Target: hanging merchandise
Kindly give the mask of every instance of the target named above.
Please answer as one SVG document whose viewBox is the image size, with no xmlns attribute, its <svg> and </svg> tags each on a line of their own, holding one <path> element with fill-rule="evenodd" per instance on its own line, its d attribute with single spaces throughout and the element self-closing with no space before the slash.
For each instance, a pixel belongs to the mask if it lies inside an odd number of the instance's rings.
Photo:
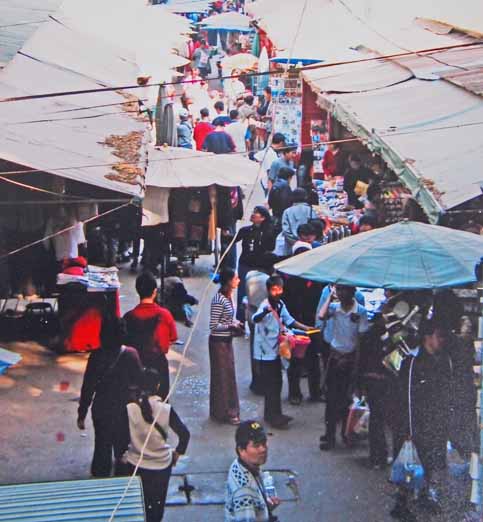
<svg viewBox="0 0 483 522">
<path fill-rule="evenodd" d="M 382 193 L 382 201 L 384 208 L 385 224 L 390 224 L 398 222 L 402 220 L 404 216 L 404 200 L 410 196 L 410 192 L 398 183 L 384 183 Z"/>
<path fill-rule="evenodd" d="M 302 121 L 302 86 L 301 81 L 297 78 L 285 78 L 275 75 L 271 75 L 271 81 L 272 94 L 276 101 L 274 109 L 274 116 L 273 131 L 282 133 L 288 142 L 295 144 L 300 145 L 301 141 Z"/>
<path fill-rule="evenodd" d="M 326 143 L 329 139 L 327 127 L 327 121 L 320 119 L 315 120 L 311 120 L 310 127 L 310 134 L 313 153 L 313 175 L 323 174 L 323 159 L 327 149 Z"/>
</svg>

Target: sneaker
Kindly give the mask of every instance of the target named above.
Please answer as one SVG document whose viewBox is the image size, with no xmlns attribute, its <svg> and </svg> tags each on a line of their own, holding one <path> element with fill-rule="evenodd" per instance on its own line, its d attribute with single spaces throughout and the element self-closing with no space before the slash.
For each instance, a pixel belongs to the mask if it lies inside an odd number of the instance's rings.
<svg viewBox="0 0 483 522">
<path fill-rule="evenodd" d="M 442 509 L 439 497 L 437 493 L 433 488 L 429 488 L 427 491 L 420 496 L 418 503 L 422 509 L 431 514 L 436 515 L 440 514 L 442 511 Z"/>
</svg>

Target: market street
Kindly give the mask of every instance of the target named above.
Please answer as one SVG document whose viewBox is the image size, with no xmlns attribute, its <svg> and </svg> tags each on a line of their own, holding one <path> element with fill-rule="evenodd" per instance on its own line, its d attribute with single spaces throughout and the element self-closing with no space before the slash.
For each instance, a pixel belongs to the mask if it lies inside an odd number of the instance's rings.
<svg viewBox="0 0 483 522">
<path fill-rule="evenodd" d="M 0 379 L 1 407 L 5 420 L 1 429 L 0 484 L 88 478 L 93 445 L 93 432 L 89 416 L 85 435 L 77 429 L 75 422 L 78 398 L 87 356 L 83 354 L 70 354 L 58 356 L 34 343 L 18 343 L 14 348 L 25 358 Z M 298 407 L 290 406 L 286 400 L 286 381 L 284 387 L 284 410 L 296 418 L 288 431 L 270 430 L 268 469 L 290 469 L 297 472 L 301 498 L 300 502 L 287 502 L 279 508 L 280 519 L 287 521 L 304 520 L 308 522 L 385 522 L 391 520 L 389 513 L 394 489 L 387 481 L 389 471 L 375 471 L 368 467 L 366 441 L 358 449 L 338 447 L 335 452 L 321 453 L 317 442 L 322 431 L 323 405 L 304 402 Z M 179 384 L 172 402 L 191 431 L 192 438 L 187 457 L 180 461 L 174 473 L 226 471 L 234 456 L 234 427 L 212 422 L 208 416 L 209 365 L 207 341 L 209 316 L 206 303 L 186 358 Z M 249 353 L 247 340 L 239 337 L 235 342 L 237 375 L 242 419 L 263 418 L 263 398 L 254 396 L 249 390 Z M 168 522 L 209 521 L 222 520 L 223 506 L 168 507 L 165 518 Z M 184 280 L 191 294 L 199 296 L 207 283 L 212 257 L 205 257 L 195 265 L 193 276 Z M 125 311 L 135 305 L 134 277 L 126 270 L 122 270 L 121 308 Z M 172 377 L 181 360 L 182 346 L 172 346 L 169 357 Z M 213 488 L 218 489 L 216 497 L 220 497 L 224 483 L 212 475 Z M 178 322 L 180 339 L 187 339 L 189 330 Z M 217 287 L 212 285 L 207 303 Z M 211 489 L 207 488 L 206 501 Z M 306 383 L 302 391 L 306 394 Z M 455 522 L 456 518 L 446 519 Z"/>
<path fill-rule="evenodd" d="M 483 522 L 483 0 L 405 0 L 82 0 L 3 0 L 0 4 L 0 362 L 0 522 L 392 522 Z"/>
</svg>

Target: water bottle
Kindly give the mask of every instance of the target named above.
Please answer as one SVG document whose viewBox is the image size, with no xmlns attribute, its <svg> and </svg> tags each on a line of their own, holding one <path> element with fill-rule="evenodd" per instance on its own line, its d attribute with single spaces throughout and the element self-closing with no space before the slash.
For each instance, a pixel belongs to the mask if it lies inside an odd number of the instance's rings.
<svg viewBox="0 0 483 522">
<path fill-rule="evenodd" d="M 266 494 L 268 498 L 275 498 L 277 495 L 273 476 L 268 471 L 264 471 L 262 476 L 264 489 Z"/>
</svg>

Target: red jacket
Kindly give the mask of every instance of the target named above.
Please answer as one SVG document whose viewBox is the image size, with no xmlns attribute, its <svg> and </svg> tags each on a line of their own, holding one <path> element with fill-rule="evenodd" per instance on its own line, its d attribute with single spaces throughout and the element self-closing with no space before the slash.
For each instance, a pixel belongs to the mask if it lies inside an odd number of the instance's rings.
<svg viewBox="0 0 483 522">
<path fill-rule="evenodd" d="M 193 136 L 196 144 L 196 150 L 201 151 L 205 139 L 208 134 L 214 130 L 214 126 L 209 122 L 201 121 L 195 125 L 194 132 Z"/>
<path fill-rule="evenodd" d="M 143 330 L 143 322 L 147 325 L 157 318 L 157 322 L 154 328 L 152 341 L 155 348 L 166 354 L 169 350 L 170 344 L 177 340 L 177 331 L 175 322 L 171 313 L 166 309 L 154 303 L 141 303 L 124 316 L 128 332 L 128 337 L 136 333 L 132 330 Z"/>
</svg>

